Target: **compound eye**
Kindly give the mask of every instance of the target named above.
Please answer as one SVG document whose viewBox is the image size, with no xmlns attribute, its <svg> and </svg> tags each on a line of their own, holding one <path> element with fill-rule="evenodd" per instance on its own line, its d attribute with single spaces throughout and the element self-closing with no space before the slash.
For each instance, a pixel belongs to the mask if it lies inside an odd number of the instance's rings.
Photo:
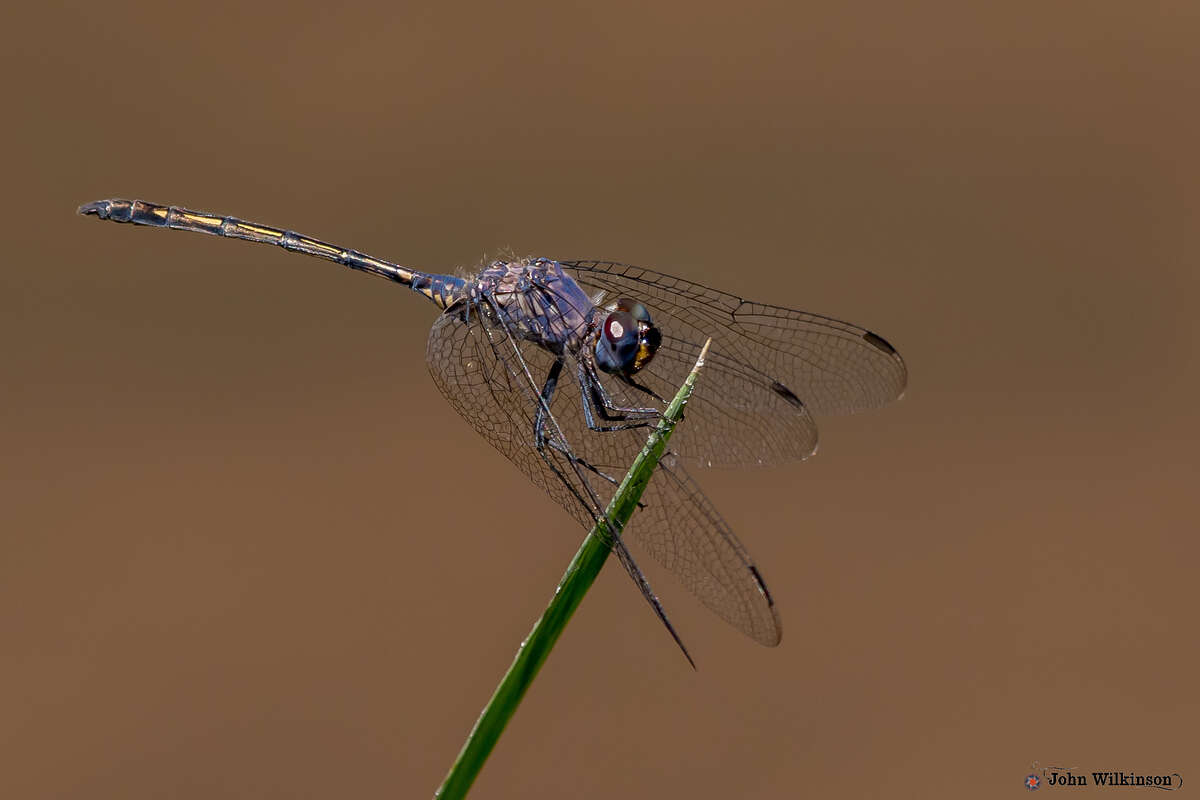
<svg viewBox="0 0 1200 800">
<path fill-rule="evenodd" d="M 651 316 L 647 308 L 641 303 L 635 300 L 628 298 L 619 298 L 616 306 L 618 310 L 630 312 L 635 322 L 648 324 L 652 324 Z"/>
<path fill-rule="evenodd" d="M 661 332 L 653 323 L 649 311 L 641 302 L 628 298 L 621 298 L 617 301 L 616 308 L 631 315 L 638 327 L 638 347 L 631 368 L 627 370 L 628 374 L 632 374 L 640 370 L 650 362 L 659 348 L 662 340 Z"/>
<path fill-rule="evenodd" d="M 631 313 L 624 310 L 617 310 L 608 314 L 603 324 L 602 334 L 597 340 L 595 348 L 596 365 L 602 370 L 609 373 L 623 372 L 628 373 L 633 369 L 639 348 L 639 327 Z"/>
</svg>

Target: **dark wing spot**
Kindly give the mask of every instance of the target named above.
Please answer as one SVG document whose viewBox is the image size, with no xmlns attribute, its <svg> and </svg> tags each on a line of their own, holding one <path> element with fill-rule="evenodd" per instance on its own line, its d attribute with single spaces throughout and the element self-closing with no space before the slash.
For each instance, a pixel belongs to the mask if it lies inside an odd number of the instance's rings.
<svg viewBox="0 0 1200 800">
<path fill-rule="evenodd" d="M 755 565 L 751 564 L 749 568 L 760 590 L 770 606 L 774 607 L 774 601 L 765 583 Z"/>
<path fill-rule="evenodd" d="M 876 334 L 869 331 L 863 334 L 862 338 L 868 343 L 887 354 L 893 356 L 897 355 L 897 351 L 884 339 Z"/>
<path fill-rule="evenodd" d="M 771 389 L 797 408 L 804 409 L 804 403 L 785 385 L 777 381 L 771 384 Z"/>
</svg>

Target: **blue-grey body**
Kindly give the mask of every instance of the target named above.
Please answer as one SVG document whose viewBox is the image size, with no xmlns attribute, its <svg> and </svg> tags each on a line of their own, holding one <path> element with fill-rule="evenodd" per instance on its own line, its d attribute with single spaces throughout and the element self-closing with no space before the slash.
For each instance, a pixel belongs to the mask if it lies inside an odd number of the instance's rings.
<svg viewBox="0 0 1200 800">
<path fill-rule="evenodd" d="M 476 278 L 466 283 L 467 297 L 476 302 L 488 297 L 499 315 L 499 322 L 521 339 L 538 345 L 556 354 L 579 351 L 587 337 L 597 311 L 591 299 L 573 279 L 565 273 L 561 264 L 546 258 L 533 258 L 509 262 L 495 261 L 482 270 Z"/>
</svg>

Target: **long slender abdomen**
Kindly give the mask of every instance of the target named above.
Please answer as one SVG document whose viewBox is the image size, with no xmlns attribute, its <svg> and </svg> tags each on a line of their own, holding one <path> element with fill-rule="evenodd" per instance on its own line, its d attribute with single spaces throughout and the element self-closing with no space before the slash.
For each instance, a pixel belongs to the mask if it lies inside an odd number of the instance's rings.
<svg viewBox="0 0 1200 800">
<path fill-rule="evenodd" d="M 223 237 L 277 245 L 286 250 L 317 257 L 360 271 L 380 276 L 409 287 L 428 298 L 443 309 L 462 296 L 464 281 L 456 277 L 425 273 L 297 233 L 232 217 L 209 214 L 137 200 L 109 199 L 85 204 L 77 210 L 82 215 L 95 215 L 101 219 L 117 222 L 204 233 Z"/>
</svg>

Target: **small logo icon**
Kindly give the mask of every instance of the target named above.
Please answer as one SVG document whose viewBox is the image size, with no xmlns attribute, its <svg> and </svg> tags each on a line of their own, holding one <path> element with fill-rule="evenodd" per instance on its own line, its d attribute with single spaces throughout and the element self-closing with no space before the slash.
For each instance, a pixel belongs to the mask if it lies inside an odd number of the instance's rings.
<svg viewBox="0 0 1200 800">
<path fill-rule="evenodd" d="M 1041 779 L 1035 774 L 1030 774 L 1025 779 L 1024 784 L 1027 789 L 1031 791 L 1039 789 L 1041 785 Z"/>
</svg>

